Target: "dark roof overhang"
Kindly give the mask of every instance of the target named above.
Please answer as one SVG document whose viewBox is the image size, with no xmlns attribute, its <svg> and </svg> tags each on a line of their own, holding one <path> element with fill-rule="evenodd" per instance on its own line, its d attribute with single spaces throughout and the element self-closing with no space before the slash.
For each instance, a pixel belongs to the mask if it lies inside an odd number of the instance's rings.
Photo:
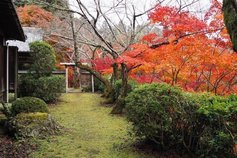
<svg viewBox="0 0 237 158">
<path fill-rule="evenodd" d="M 13 0 L 0 0 L 0 27 L 3 32 L 3 34 L 7 40 L 16 40 L 25 41 L 25 37 L 24 32 L 22 28 L 17 14 L 16 11 L 15 7 L 12 1 Z"/>
</svg>

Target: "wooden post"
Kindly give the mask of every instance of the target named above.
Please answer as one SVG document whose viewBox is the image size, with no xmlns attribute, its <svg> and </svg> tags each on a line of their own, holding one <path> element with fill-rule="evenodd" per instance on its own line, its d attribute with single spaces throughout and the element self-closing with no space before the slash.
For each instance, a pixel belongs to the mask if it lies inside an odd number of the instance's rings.
<svg viewBox="0 0 237 158">
<path fill-rule="evenodd" d="M 18 51 L 17 49 L 14 53 L 16 54 L 14 54 L 15 56 L 15 79 L 14 88 L 15 90 L 14 99 L 17 99 L 18 95 L 17 97 L 18 91 Z"/>
<path fill-rule="evenodd" d="M 7 60 L 6 61 L 6 103 L 10 102 L 9 101 L 9 47 L 7 43 L 7 50 L 6 54 L 7 52 L 6 56 Z"/>
<path fill-rule="evenodd" d="M 65 66 L 66 70 L 66 78 L 65 76 L 66 84 L 66 93 L 68 93 L 68 86 L 69 88 L 68 83 L 68 66 Z"/>
<path fill-rule="evenodd" d="M 92 89 L 92 93 L 96 92 L 95 91 L 94 82 L 94 76 L 92 74 L 91 79 Z"/>
</svg>

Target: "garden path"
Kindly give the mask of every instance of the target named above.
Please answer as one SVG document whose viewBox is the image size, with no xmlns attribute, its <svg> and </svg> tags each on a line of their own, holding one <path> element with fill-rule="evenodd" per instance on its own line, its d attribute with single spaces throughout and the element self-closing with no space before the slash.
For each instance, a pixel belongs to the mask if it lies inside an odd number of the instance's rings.
<svg viewBox="0 0 237 158">
<path fill-rule="evenodd" d="M 36 143 L 39 144 L 39 149 L 31 155 L 34 158 L 145 158 L 147 157 L 152 158 L 150 156 L 137 152 L 131 145 L 132 140 L 128 133 L 130 126 L 124 117 L 116 116 L 110 114 L 111 108 L 105 106 L 100 103 L 104 101 L 98 94 L 86 93 L 70 93 L 64 94 L 61 98 L 61 102 L 51 108 L 51 113 L 57 120 L 57 121 L 67 129 L 64 133 L 58 136 L 51 137 L 46 140 L 36 140 Z"/>
</svg>

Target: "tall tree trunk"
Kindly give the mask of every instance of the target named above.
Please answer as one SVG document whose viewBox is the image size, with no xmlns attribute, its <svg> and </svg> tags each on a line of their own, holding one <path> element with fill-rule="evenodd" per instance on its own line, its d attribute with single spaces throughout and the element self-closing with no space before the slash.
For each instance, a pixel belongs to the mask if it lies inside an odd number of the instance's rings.
<svg viewBox="0 0 237 158">
<path fill-rule="evenodd" d="M 128 70 L 126 64 L 122 63 L 121 66 L 121 72 L 122 82 L 121 97 L 124 98 L 127 96 L 128 92 Z"/>
<path fill-rule="evenodd" d="M 111 79 L 111 83 L 114 84 L 118 79 L 119 81 L 120 77 L 119 68 L 117 63 L 115 63 L 112 65 L 113 71 L 113 73 Z"/>
<path fill-rule="evenodd" d="M 122 113 L 124 108 L 125 108 L 125 99 L 128 93 L 129 86 L 128 83 L 128 69 L 126 64 L 122 63 L 121 66 L 121 71 L 122 85 L 120 94 L 112 111 L 110 112 L 113 114 L 120 114 Z"/>
<path fill-rule="evenodd" d="M 77 42 L 77 37 L 76 35 L 74 23 L 72 15 L 70 15 L 70 19 L 72 34 L 73 38 L 74 54 L 73 60 L 75 64 L 79 59 L 79 54 Z M 76 67 L 74 67 L 73 70 L 73 87 L 78 88 L 79 86 L 79 75 L 78 71 Z"/>
<path fill-rule="evenodd" d="M 232 42 L 234 51 L 237 51 L 237 4 L 236 0 L 223 0 L 223 5 L 222 9 L 224 13 L 224 21 L 229 34 Z"/>
</svg>

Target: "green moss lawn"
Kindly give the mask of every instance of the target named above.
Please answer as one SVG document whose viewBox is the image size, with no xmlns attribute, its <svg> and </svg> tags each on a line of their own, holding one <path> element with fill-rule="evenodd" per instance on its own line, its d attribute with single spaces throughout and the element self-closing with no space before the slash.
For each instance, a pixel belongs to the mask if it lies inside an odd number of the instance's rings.
<svg viewBox="0 0 237 158">
<path fill-rule="evenodd" d="M 129 130 L 130 126 L 124 117 L 116 116 L 110 114 L 111 108 L 100 105 L 103 100 L 98 94 L 84 93 L 70 93 L 68 94 L 64 94 L 61 98 L 62 101 L 57 104 L 56 106 L 52 106 L 50 109 L 51 114 L 55 117 L 60 124 L 66 128 L 66 131 L 61 134 L 57 136 L 53 136 L 47 139 L 43 140 L 35 140 L 39 147 L 32 155 L 33 158 L 145 158 L 152 157 L 142 153 L 138 153 L 131 145 L 133 141 L 129 135 Z"/>
</svg>

